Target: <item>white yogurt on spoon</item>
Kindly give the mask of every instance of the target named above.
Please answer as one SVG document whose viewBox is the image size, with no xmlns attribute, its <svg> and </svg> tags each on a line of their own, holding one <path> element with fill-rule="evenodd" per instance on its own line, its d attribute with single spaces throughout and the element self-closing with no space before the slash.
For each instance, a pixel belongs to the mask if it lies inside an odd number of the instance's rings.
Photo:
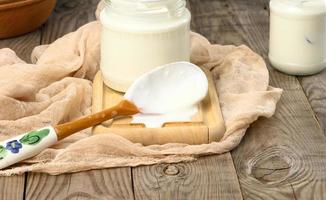
<svg viewBox="0 0 326 200">
<path fill-rule="evenodd" d="M 132 123 L 143 123 L 147 127 L 153 128 L 156 127 L 160 127 L 167 122 L 183 122 L 190 121 L 192 117 L 198 112 L 198 103 L 204 99 L 208 91 L 208 82 L 205 73 L 197 66 L 188 62 L 176 62 L 159 67 L 143 75 L 135 81 L 127 91 L 124 98 L 131 101 L 140 109 L 141 113 L 133 116 Z"/>
</svg>

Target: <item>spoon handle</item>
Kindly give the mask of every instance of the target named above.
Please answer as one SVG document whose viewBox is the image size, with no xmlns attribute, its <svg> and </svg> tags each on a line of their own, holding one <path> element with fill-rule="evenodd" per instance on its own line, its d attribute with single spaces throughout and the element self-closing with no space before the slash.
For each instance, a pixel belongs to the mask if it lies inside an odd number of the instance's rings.
<svg viewBox="0 0 326 200">
<path fill-rule="evenodd" d="M 0 141 L 0 169 L 2 169 L 18 162 L 34 156 L 38 154 L 45 149 L 55 144 L 57 141 L 62 139 L 79 131 L 95 125 L 118 116 L 124 116 L 131 115 L 139 113 L 139 111 L 135 105 L 127 100 L 123 100 L 118 104 L 110 108 L 94 114 L 84 117 L 80 119 L 53 127 L 51 126 L 46 127 L 25 133 L 9 139 L 5 141 Z"/>
<path fill-rule="evenodd" d="M 47 126 L 49 127 L 44 127 L 40 129 L 34 130 L 0 142 L 0 169 L 2 169 L 18 162 L 34 156 L 36 155 L 46 148 L 53 145 L 57 142 L 57 136 L 55 130 L 52 126 Z"/>
<path fill-rule="evenodd" d="M 122 100 L 120 103 L 115 106 L 112 107 L 102 111 L 88 116 L 74 121 L 59 125 L 55 126 L 56 133 L 58 137 L 58 141 L 70 135 L 79 131 L 93 126 L 118 116 L 122 116 L 133 115 L 139 113 L 139 111 L 137 107 L 131 102 L 126 100 Z"/>
</svg>

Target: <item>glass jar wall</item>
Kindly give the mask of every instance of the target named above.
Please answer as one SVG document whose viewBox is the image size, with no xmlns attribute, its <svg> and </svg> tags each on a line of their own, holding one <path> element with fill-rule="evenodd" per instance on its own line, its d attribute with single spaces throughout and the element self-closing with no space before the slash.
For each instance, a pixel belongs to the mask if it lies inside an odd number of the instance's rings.
<svg viewBox="0 0 326 200">
<path fill-rule="evenodd" d="M 190 61 L 190 13 L 186 7 L 185 0 L 110 0 L 101 14 L 102 32 L 101 55 L 101 69 L 105 84 L 115 90 L 125 92 L 132 82 L 144 73 L 158 66 L 169 63 L 179 61 Z"/>
</svg>

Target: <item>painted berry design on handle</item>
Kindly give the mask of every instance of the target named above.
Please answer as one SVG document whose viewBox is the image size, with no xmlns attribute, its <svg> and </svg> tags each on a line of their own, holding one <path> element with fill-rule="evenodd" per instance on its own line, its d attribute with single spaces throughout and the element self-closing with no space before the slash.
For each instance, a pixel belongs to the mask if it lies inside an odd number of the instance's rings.
<svg viewBox="0 0 326 200">
<path fill-rule="evenodd" d="M 8 152 L 9 151 L 14 154 L 18 154 L 23 147 L 23 145 L 35 145 L 39 143 L 45 137 L 49 135 L 50 131 L 49 129 L 40 129 L 42 130 L 38 130 L 32 131 L 24 135 L 21 139 L 17 140 L 11 140 L 4 144 L 6 146 L 0 145 L 0 160 L 4 159 L 7 156 Z"/>
<path fill-rule="evenodd" d="M 0 160 L 2 160 L 7 154 L 7 150 L 4 146 L 0 145 Z"/>
<path fill-rule="evenodd" d="M 50 131 L 49 129 L 41 129 L 43 130 L 36 131 L 32 131 L 27 134 L 24 136 L 19 140 L 22 144 L 26 144 L 31 145 L 39 143 L 42 139 L 48 135 Z"/>
<path fill-rule="evenodd" d="M 19 153 L 19 149 L 23 148 L 22 147 L 22 144 L 20 143 L 16 140 L 11 140 L 13 141 L 9 141 L 6 146 L 6 149 L 12 152 L 13 153 Z"/>
<path fill-rule="evenodd" d="M 0 170 L 18 162 L 34 156 L 40 153 L 46 148 L 51 146 L 58 141 L 57 134 L 55 128 L 51 126 L 48 126 L 43 128 L 32 131 L 22 134 L 16 136 L 10 139 L 0 142 Z"/>
</svg>

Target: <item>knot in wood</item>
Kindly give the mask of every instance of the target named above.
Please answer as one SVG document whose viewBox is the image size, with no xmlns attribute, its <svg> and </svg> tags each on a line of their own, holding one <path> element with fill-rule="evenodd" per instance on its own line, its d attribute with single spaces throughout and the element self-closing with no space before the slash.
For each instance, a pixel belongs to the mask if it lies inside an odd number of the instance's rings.
<svg viewBox="0 0 326 200">
<path fill-rule="evenodd" d="M 164 173 L 164 174 L 172 176 L 174 176 L 178 174 L 179 174 L 180 170 L 178 169 L 179 168 L 173 165 L 169 165 L 165 167 L 163 171 Z"/>
<path fill-rule="evenodd" d="M 275 183 L 284 181 L 288 175 L 291 167 L 287 161 L 287 159 L 277 155 L 271 155 L 269 156 L 263 157 L 259 157 L 255 162 L 248 166 L 251 174 L 253 177 L 263 183 Z"/>
</svg>

